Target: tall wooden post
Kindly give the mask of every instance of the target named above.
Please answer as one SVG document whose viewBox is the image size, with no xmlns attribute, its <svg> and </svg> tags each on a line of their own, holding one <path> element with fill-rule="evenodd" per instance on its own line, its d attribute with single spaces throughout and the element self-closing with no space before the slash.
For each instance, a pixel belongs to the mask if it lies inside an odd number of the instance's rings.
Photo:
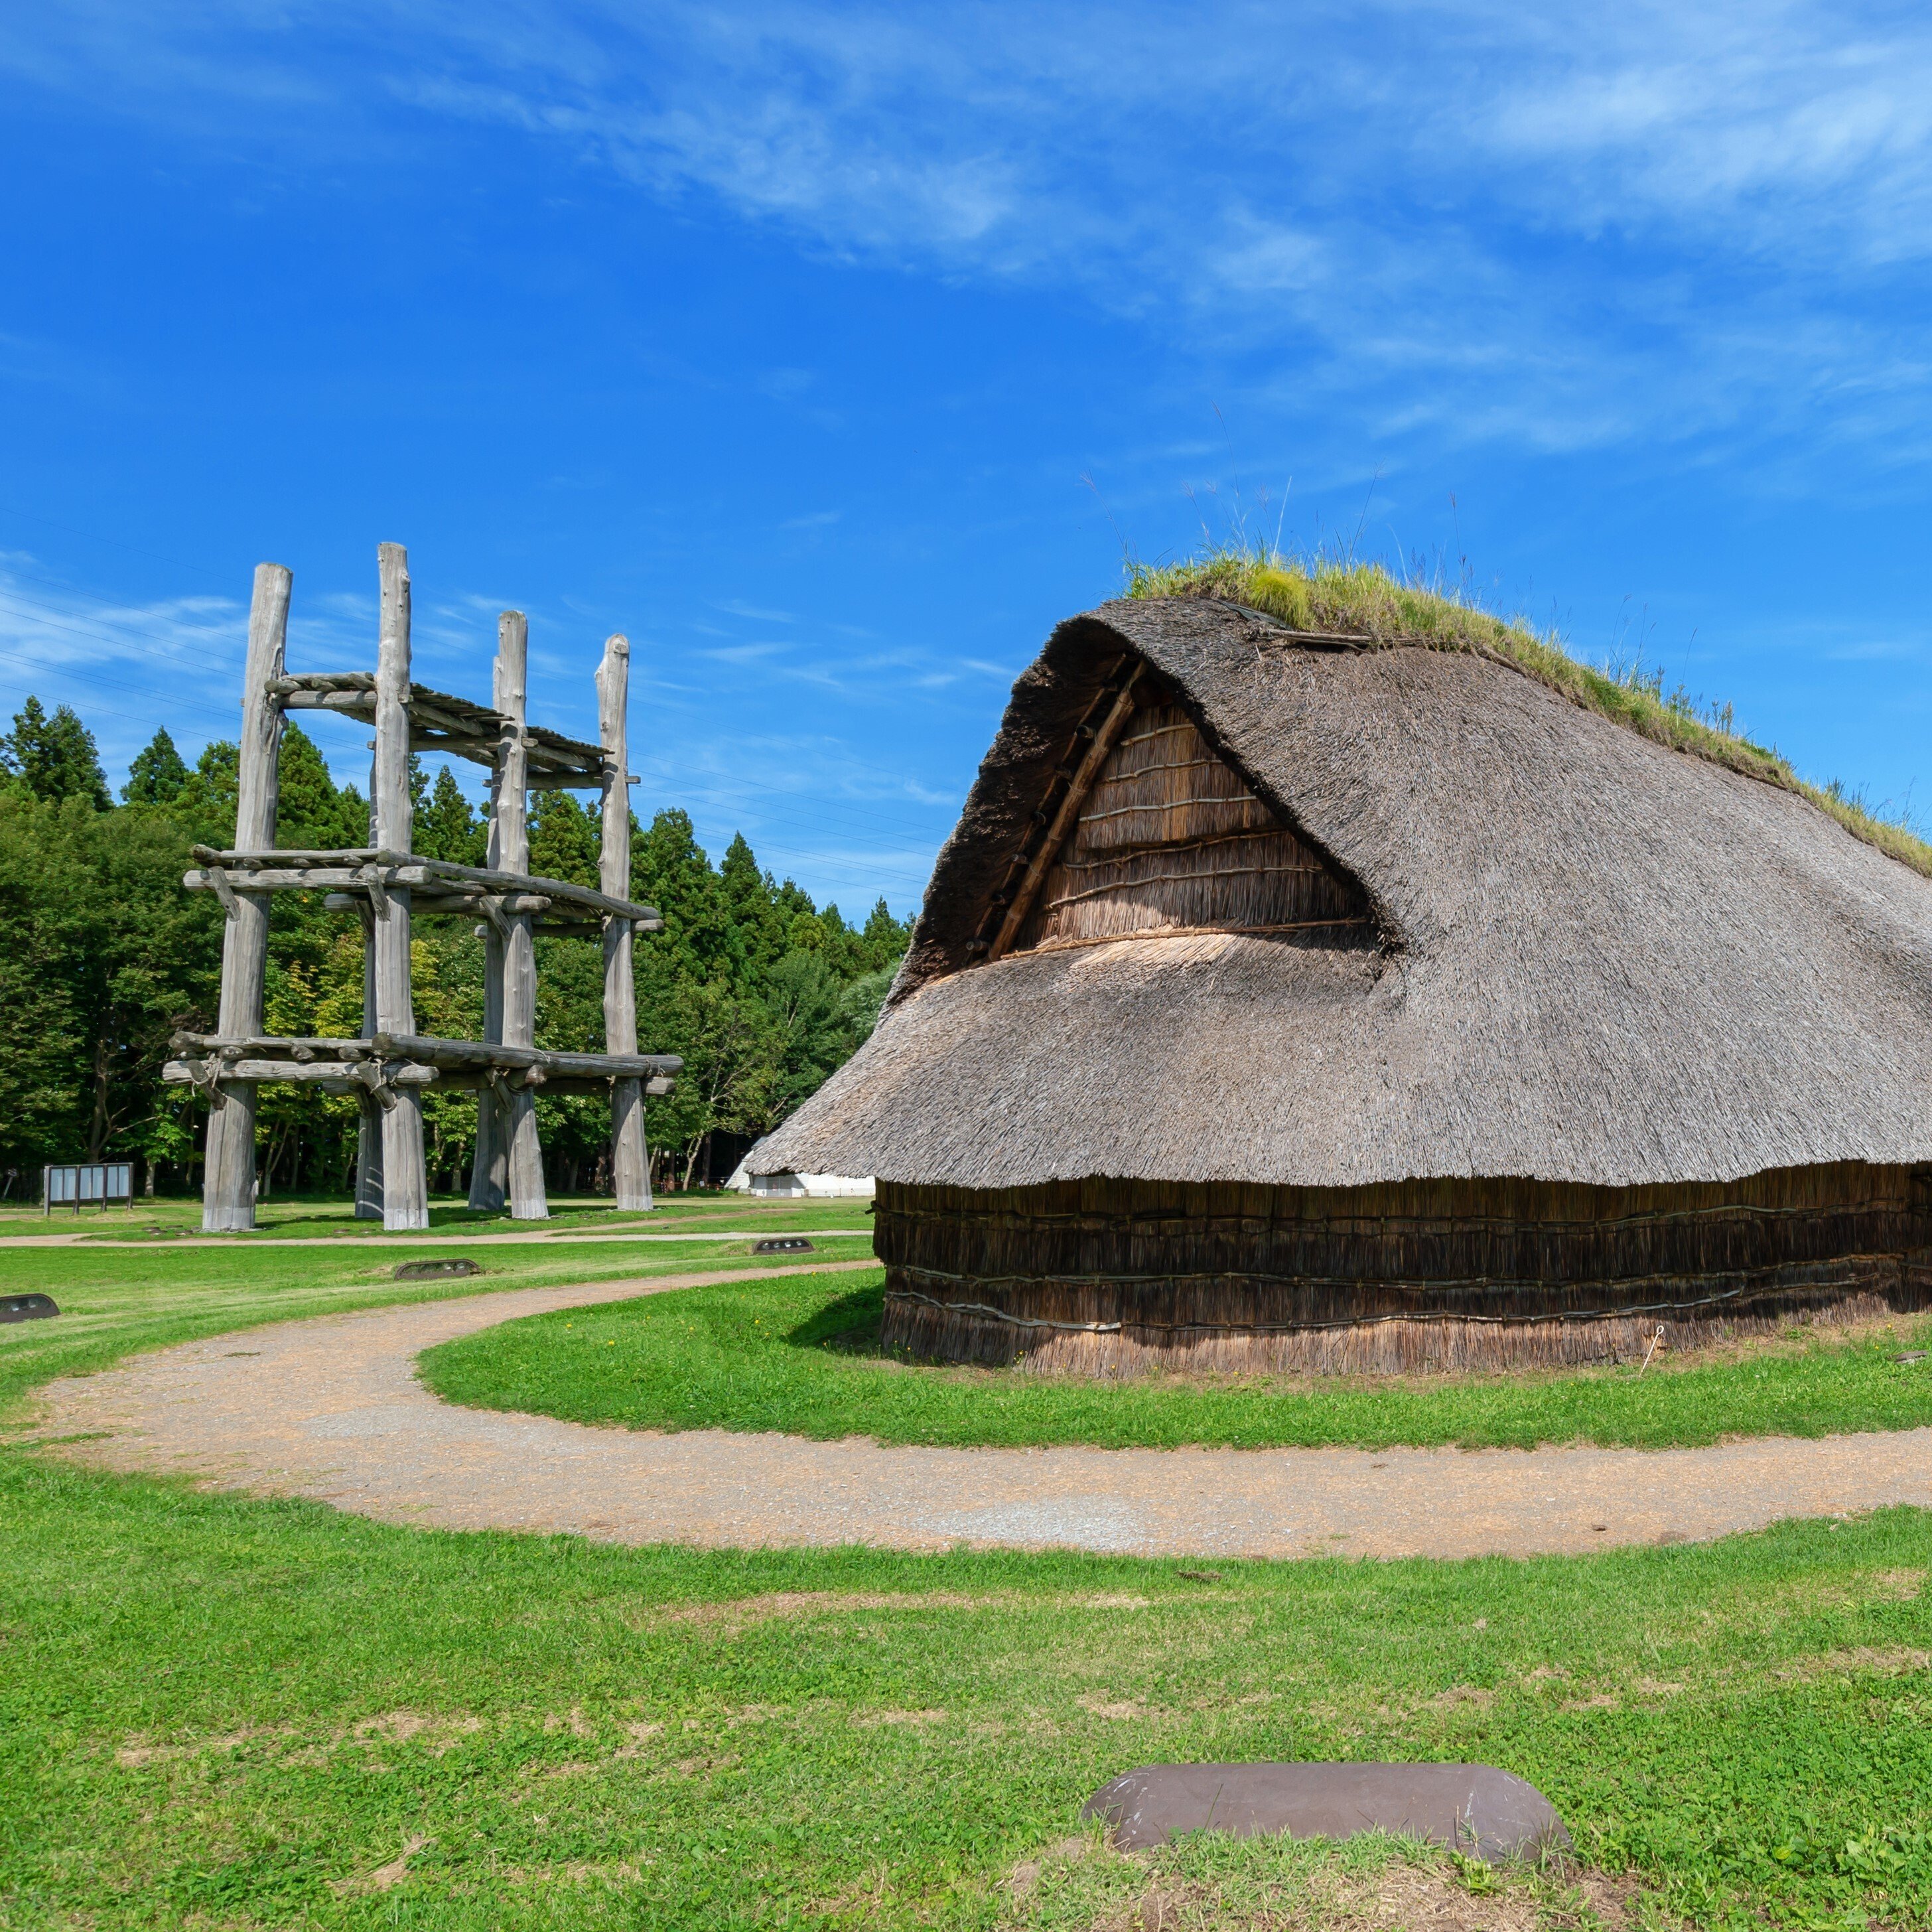
<svg viewBox="0 0 1932 1932">
<path fill-rule="evenodd" d="M 495 709 L 506 718 L 497 764 L 496 821 L 503 871 L 527 875 L 530 859 L 526 798 L 527 760 L 524 728 L 527 694 L 527 620 L 524 613 L 506 610 L 500 616 Z M 506 1130 L 508 1147 L 508 1189 L 512 1219 L 548 1219 L 548 1205 L 534 1090 L 520 1080 L 511 1089 Z M 506 914 L 503 935 L 502 1039 L 508 1046 L 534 1046 L 536 982 L 532 914 Z"/>
<path fill-rule="evenodd" d="M 376 692 L 376 740 L 374 794 L 378 851 L 406 855 L 412 839 L 412 804 L 410 786 L 410 738 L 408 704 L 411 684 L 410 589 L 406 550 L 400 544 L 379 544 L 380 612 Z M 384 1227 L 410 1230 L 428 1226 L 422 1090 L 410 1085 L 381 1091 Z M 408 888 L 388 885 L 376 898 L 374 940 L 376 1002 L 380 1030 L 398 1034 L 415 1033 L 410 974 L 411 897 Z"/>
<path fill-rule="evenodd" d="M 623 635 L 610 636 L 596 677 L 601 742 L 604 758 L 600 848 L 600 886 L 607 896 L 630 898 L 630 808 L 628 784 L 627 713 L 629 645 Z M 636 1078 L 619 1078 L 612 1082 L 612 1169 L 616 1205 L 620 1210 L 648 1210 L 652 1208 L 642 1084 Z M 612 916 L 605 920 L 604 937 L 605 1052 L 633 1054 L 638 1050 L 633 954 L 634 929 L 629 920 Z"/>
<path fill-rule="evenodd" d="M 477 1091 L 477 1130 L 468 1204 L 472 1210 L 500 1212 L 506 1202 L 508 1178 L 508 1126 L 506 1110 L 494 1088 L 485 1084 Z M 497 918 L 493 917 L 476 930 L 484 946 L 484 1005 L 483 1038 L 487 1044 L 500 1044 L 503 1039 L 504 940 Z M 501 792 L 502 756 L 500 744 L 490 782 L 488 814 L 487 866 L 493 870 L 502 868 L 498 800 Z M 500 662 L 496 686 L 500 692 L 502 676 Z"/>
<path fill-rule="evenodd" d="M 380 1111 L 373 1097 L 365 1094 L 359 1100 L 354 1215 L 356 1219 L 380 1220 L 383 1216 L 382 1138 Z M 363 1037 L 373 1038 L 380 1028 L 376 1000 L 374 932 L 375 918 L 373 904 L 364 901 L 359 908 L 363 938 Z M 372 806 L 370 838 L 375 843 L 374 820 Z M 373 762 L 370 794 L 374 794 Z"/>
<path fill-rule="evenodd" d="M 251 602 L 239 753 L 236 849 L 263 851 L 274 846 L 283 710 L 268 686 L 283 674 L 292 573 L 281 566 L 263 562 L 256 570 Z M 208 1125 L 205 1164 L 203 1228 L 209 1231 L 245 1230 L 254 1226 L 256 1088 L 236 1082 L 217 1087 Z M 267 893 L 236 892 L 224 931 L 218 1028 L 224 1040 L 259 1036 L 262 1029 L 269 904 Z"/>
</svg>

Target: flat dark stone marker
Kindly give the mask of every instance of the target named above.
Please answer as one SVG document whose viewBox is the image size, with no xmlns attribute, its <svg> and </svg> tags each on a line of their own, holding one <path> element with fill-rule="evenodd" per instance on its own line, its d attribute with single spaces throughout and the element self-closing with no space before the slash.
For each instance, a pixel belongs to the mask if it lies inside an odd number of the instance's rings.
<svg viewBox="0 0 1932 1932">
<path fill-rule="evenodd" d="M 50 1296 L 38 1293 L 0 1297 L 0 1323 L 11 1323 L 57 1316 L 60 1311 Z"/>
<path fill-rule="evenodd" d="M 478 1262 L 466 1258 L 449 1258 L 400 1263 L 394 1268 L 392 1278 L 400 1280 L 415 1280 L 472 1276 L 482 1272 Z"/>
<path fill-rule="evenodd" d="M 1485 1859 L 1535 1856 L 1547 1850 L 1569 1850 L 1571 1839 L 1554 1808 L 1535 1787 L 1511 1773 L 1480 1764 L 1372 1762 L 1159 1764 L 1132 1770 L 1104 1786 L 1088 1802 L 1082 1816 L 1106 1821 L 1114 1843 L 1124 1850 L 1160 1845 L 1177 1834 L 1212 1828 L 1240 1838 L 1281 1834 L 1340 1839 L 1378 1828 L 1461 1848 Z"/>
<path fill-rule="evenodd" d="M 761 1239 L 754 1243 L 752 1252 L 755 1256 L 815 1251 L 812 1242 L 806 1238 L 794 1236 Z"/>
</svg>

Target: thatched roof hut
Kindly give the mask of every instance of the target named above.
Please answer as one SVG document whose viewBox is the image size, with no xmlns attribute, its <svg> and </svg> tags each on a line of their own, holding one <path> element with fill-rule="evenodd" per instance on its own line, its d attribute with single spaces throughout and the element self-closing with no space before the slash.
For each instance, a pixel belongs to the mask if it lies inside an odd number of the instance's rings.
<svg viewBox="0 0 1932 1932">
<path fill-rule="evenodd" d="M 1178 1354 L 1204 1364 L 1338 1366 L 1593 1358 L 1628 1351 L 1659 1326 L 1685 1337 L 1826 1310 L 1924 1305 L 1932 1272 L 1932 880 L 1858 838 L 1797 792 L 1651 741 L 1490 655 L 1300 632 L 1226 601 L 1117 601 L 1061 625 L 1022 679 L 936 872 L 892 1000 L 867 1046 L 749 1157 L 751 1168 L 875 1173 L 892 1338 L 928 1353 L 1112 1364 Z"/>
</svg>

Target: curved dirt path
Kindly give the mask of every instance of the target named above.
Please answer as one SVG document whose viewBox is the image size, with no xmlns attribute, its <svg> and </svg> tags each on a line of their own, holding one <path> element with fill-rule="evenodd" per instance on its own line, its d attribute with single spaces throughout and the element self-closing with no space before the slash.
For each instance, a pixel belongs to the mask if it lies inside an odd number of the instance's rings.
<svg viewBox="0 0 1932 1932">
<path fill-rule="evenodd" d="M 98 1375 L 50 1384 L 40 1438 L 98 1436 L 61 1445 L 64 1454 L 112 1470 L 187 1474 L 216 1486 L 316 1499 L 386 1521 L 422 1527 L 582 1534 L 602 1540 L 741 1546 L 859 1543 L 923 1550 L 956 1544 L 1201 1557 L 1522 1556 L 1717 1537 L 1790 1517 L 1839 1515 L 1893 1504 L 1932 1504 L 1932 1430 L 1656 1452 L 1580 1448 L 1513 1450 L 950 1449 L 704 1431 L 665 1436 L 446 1406 L 415 1378 L 418 1352 L 508 1319 L 764 1273 L 743 1268 L 642 1281 L 517 1291 L 292 1322 L 172 1348 Z"/>
</svg>

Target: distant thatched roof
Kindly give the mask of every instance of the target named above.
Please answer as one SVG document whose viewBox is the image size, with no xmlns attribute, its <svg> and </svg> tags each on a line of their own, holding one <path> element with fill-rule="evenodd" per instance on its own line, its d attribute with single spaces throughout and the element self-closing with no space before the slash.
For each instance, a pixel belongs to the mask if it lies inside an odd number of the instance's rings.
<svg viewBox="0 0 1932 1932">
<path fill-rule="evenodd" d="M 750 1157 L 753 1171 L 827 1170 L 972 1187 L 1007 1187 L 1088 1175 L 1330 1186 L 1435 1175 L 1516 1175 L 1612 1184 L 1709 1179 L 1831 1160 L 1932 1161 L 1932 882 L 1854 837 L 1802 796 L 1628 731 L 1492 658 L 1396 644 L 1363 650 L 1316 644 L 1234 604 L 1180 598 L 1114 602 L 1063 624 L 1022 677 L 936 872 L 892 1003 L 867 1046 Z M 1076 729 L 1125 652 L 1153 666 L 1210 746 L 1301 839 L 1365 894 L 1381 944 L 1348 949 L 1240 935 L 1134 939 L 973 963 L 992 901 Z"/>
</svg>

